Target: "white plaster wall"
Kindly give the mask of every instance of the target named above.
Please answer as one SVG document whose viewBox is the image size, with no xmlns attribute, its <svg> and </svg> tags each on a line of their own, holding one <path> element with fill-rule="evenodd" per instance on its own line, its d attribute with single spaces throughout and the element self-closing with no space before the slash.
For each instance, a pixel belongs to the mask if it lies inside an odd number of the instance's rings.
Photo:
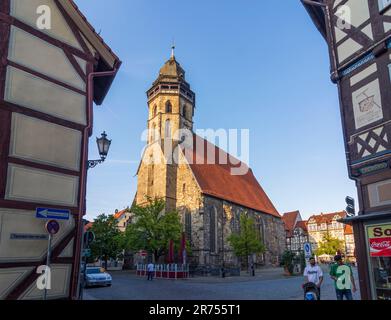
<svg viewBox="0 0 391 320">
<path fill-rule="evenodd" d="M 34 28 L 68 44 L 77 48 L 82 49 L 76 38 L 70 29 L 66 21 L 53 0 L 11 0 L 11 15 Z M 51 29 L 38 29 L 37 22 L 40 15 L 37 12 L 37 8 L 42 5 L 49 6 L 51 13 Z"/>
<path fill-rule="evenodd" d="M 79 177 L 56 173 L 49 171 L 31 168 L 13 164 L 9 164 L 8 171 L 6 193 L 5 198 L 11 200 L 58 205 L 68 206 L 73 207 L 77 207 L 77 198 Z"/>
<path fill-rule="evenodd" d="M 14 209 L 0 209 L 0 262 L 36 261 L 42 259 L 47 252 L 48 240 L 33 240 L 11 239 L 11 234 L 48 235 L 45 227 L 46 219 L 39 219 L 35 217 L 35 211 L 20 210 Z M 73 217 L 70 217 L 70 220 L 58 220 L 60 227 L 58 234 L 54 235 L 52 239 L 52 247 L 56 246 L 74 227 L 75 223 Z"/>
<path fill-rule="evenodd" d="M 80 163 L 81 143 L 82 135 L 80 131 L 72 129 L 45 121 L 16 113 L 12 113 L 12 123 L 10 149 L 10 156 L 29 160 L 35 162 L 47 164 L 72 170 L 79 171 L 80 167 Z"/>
<path fill-rule="evenodd" d="M 84 91 L 86 90 L 86 85 L 68 59 L 63 50 L 24 31 L 13 26 L 11 28 L 8 58 L 12 61 L 48 76 Z"/>
<path fill-rule="evenodd" d="M 86 124 L 86 96 L 82 95 L 78 93 L 33 75 L 9 66 L 7 70 L 5 98 L 6 101 L 13 103 L 58 117 L 67 120 L 82 124 Z"/>
</svg>

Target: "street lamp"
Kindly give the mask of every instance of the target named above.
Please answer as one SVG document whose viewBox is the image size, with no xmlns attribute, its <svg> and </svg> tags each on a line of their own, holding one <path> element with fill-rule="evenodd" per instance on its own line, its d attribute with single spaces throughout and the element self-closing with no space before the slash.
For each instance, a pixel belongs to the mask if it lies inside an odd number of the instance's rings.
<svg viewBox="0 0 391 320">
<path fill-rule="evenodd" d="M 88 160 L 88 169 L 94 168 L 95 167 L 99 164 L 104 162 L 108 154 L 110 147 L 111 144 L 111 140 L 107 139 L 107 135 L 104 131 L 101 135 L 101 137 L 96 139 L 99 153 L 101 159 L 97 160 Z"/>
</svg>

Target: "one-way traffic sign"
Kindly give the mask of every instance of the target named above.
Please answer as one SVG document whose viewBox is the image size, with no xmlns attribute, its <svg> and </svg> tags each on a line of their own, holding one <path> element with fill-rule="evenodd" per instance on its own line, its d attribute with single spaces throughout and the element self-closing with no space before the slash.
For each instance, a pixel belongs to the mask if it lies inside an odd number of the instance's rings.
<svg viewBox="0 0 391 320">
<path fill-rule="evenodd" d="M 48 219 L 65 220 L 69 220 L 70 214 L 70 210 L 53 209 L 47 208 L 37 208 L 36 211 L 36 218 L 43 219 Z"/>
</svg>

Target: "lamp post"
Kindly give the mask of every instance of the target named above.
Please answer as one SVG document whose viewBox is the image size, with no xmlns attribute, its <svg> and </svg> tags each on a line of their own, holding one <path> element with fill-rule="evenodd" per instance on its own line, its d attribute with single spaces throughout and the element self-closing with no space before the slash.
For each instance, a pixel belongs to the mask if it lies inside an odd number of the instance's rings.
<svg viewBox="0 0 391 320">
<path fill-rule="evenodd" d="M 107 135 L 104 131 L 101 135 L 101 137 L 96 139 L 97 143 L 98 149 L 101 159 L 97 160 L 88 160 L 88 169 L 94 168 L 95 167 L 99 164 L 103 163 L 105 160 L 108 154 L 112 140 L 107 139 Z"/>
</svg>

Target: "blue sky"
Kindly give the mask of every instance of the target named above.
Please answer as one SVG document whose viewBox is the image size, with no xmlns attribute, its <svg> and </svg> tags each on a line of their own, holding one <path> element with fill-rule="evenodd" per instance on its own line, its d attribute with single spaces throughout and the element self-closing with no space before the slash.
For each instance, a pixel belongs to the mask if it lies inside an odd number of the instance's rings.
<svg viewBox="0 0 391 320">
<path fill-rule="evenodd" d="M 159 69 L 169 57 L 171 44 L 175 38 L 177 59 L 186 71 L 186 77 L 198 97 L 194 121 L 196 128 L 250 129 L 250 166 L 280 213 L 299 209 L 305 218 L 315 213 L 343 210 L 345 206 L 344 199 L 346 195 L 356 197 L 355 184 L 349 180 L 345 160 L 337 88 L 329 81 L 329 62 L 326 43 L 315 28 L 299 0 L 269 1 L 249 0 L 238 1 L 226 0 L 201 0 L 195 1 L 173 0 L 93 0 L 76 0 L 79 7 L 124 63 L 103 105 L 95 108 L 94 134 L 90 144 L 90 158 L 98 157 L 95 139 L 104 129 L 113 141 L 107 162 L 89 171 L 87 201 L 87 218 L 92 218 L 101 213 L 111 213 L 132 203 L 137 185 L 136 172 L 144 142 L 139 138 L 146 126 L 147 114 L 146 91 L 157 77 Z"/>
</svg>

